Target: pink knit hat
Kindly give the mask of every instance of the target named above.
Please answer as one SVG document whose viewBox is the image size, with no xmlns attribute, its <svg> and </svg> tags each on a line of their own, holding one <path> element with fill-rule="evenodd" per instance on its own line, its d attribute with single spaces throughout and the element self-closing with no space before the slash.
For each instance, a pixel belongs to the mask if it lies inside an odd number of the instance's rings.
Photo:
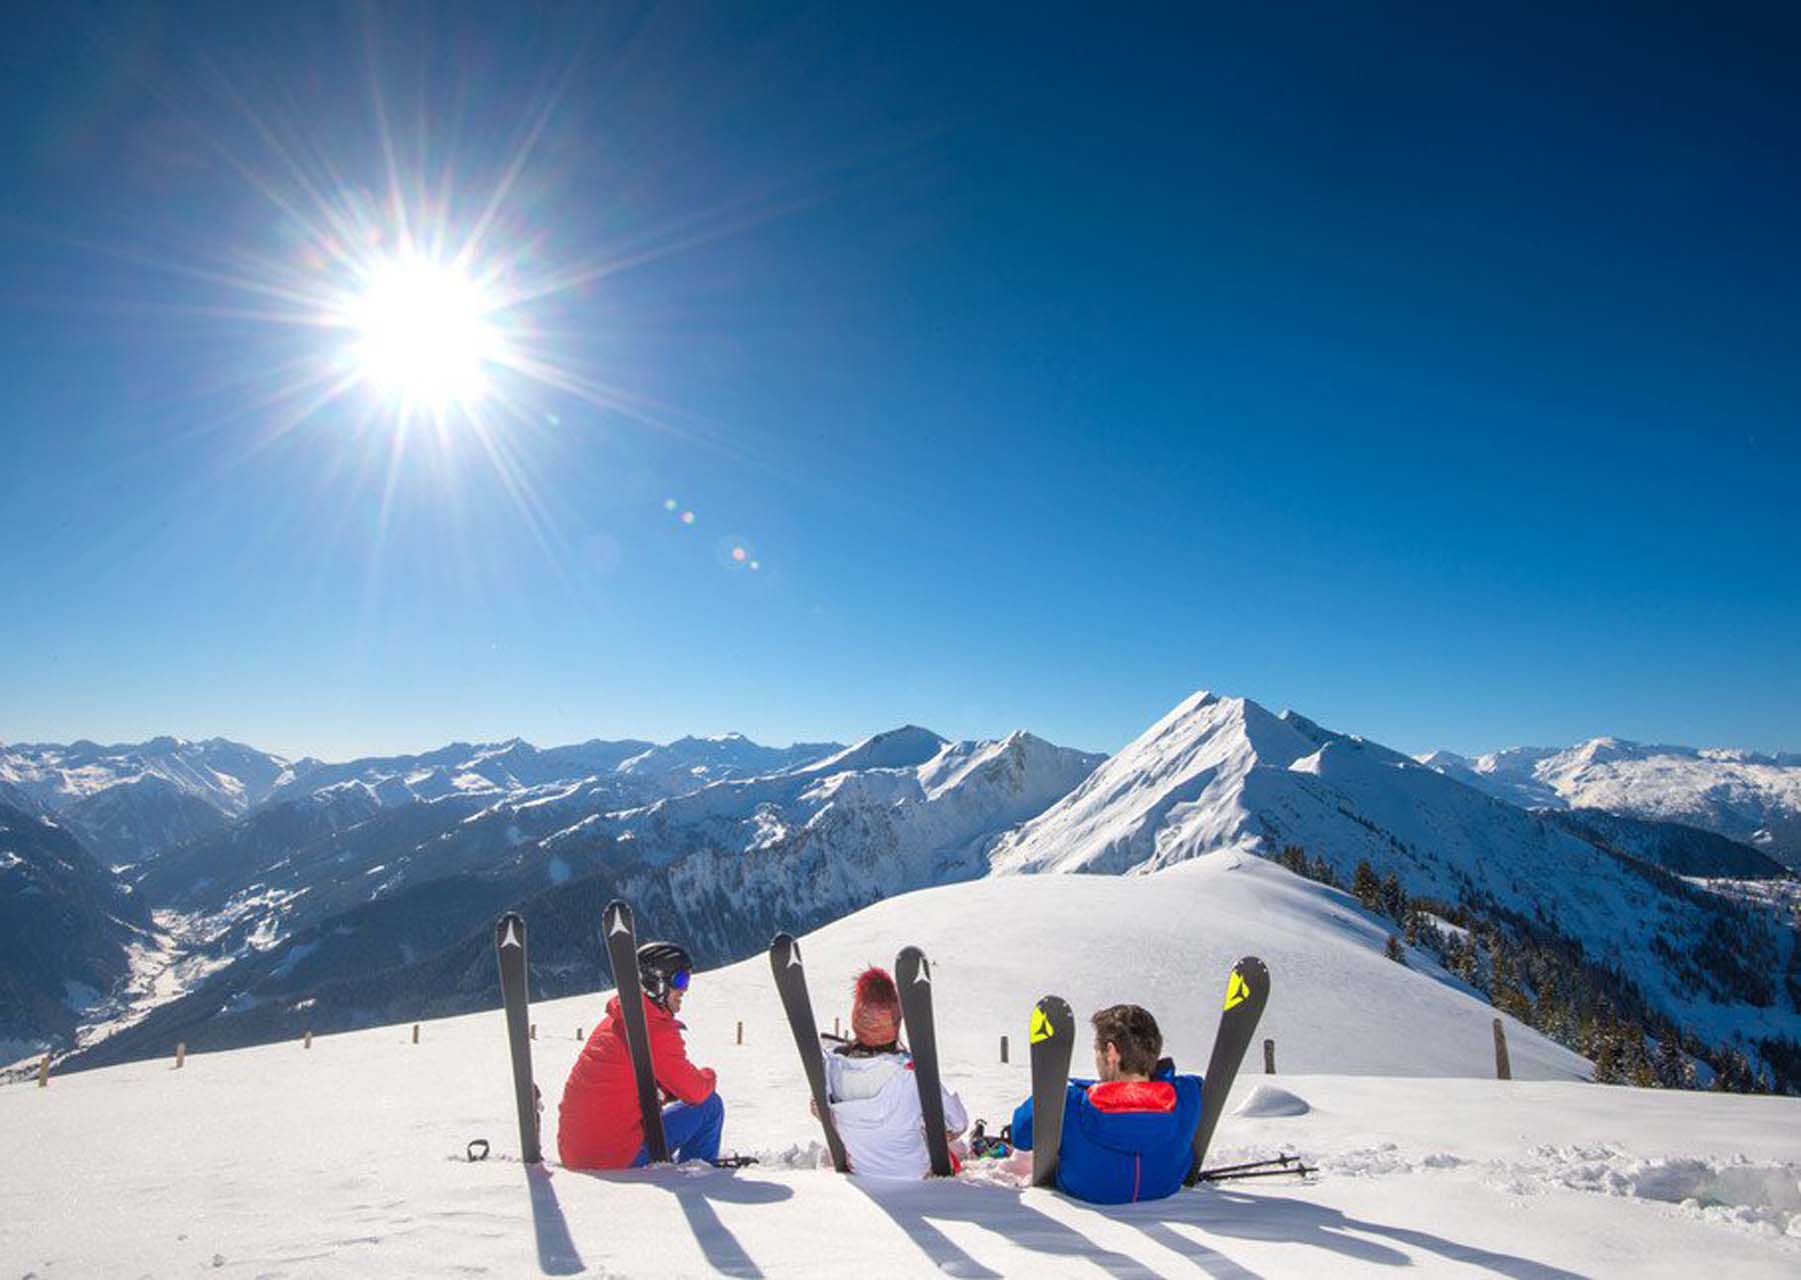
<svg viewBox="0 0 1801 1280">
<path fill-rule="evenodd" d="M 890 1044 L 897 1039 L 902 1016 L 898 991 L 891 975 L 880 967 L 870 966 L 858 977 L 855 984 L 851 1017 L 851 1028 L 858 1042 L 865 1045 L 874 1046 Z"/>
</svg>

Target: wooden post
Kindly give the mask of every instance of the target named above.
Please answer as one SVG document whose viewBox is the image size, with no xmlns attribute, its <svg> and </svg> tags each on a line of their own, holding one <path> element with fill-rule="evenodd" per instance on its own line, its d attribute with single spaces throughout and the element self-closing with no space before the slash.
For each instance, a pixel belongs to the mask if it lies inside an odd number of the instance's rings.
<svg viewBox="0 0 1801 1280">
<path fill-rule="evenodd" d="M 584 1039 L 583 1030 L 582 1026 L 578 1026 L 575 1036 L 578 1042 L 583 1041 Z"/>
<path fill-rule="evenodd" d="M 835 1015 L 834 1020 L 834 1036 L 841 1036 L 840 1018 Z"/>
<path fill-rule="evenodd" d="M 185 1042 L 176 1045 L 175 1060 L 175 1069 L 180 1069 L 184 1066 L 186 1049 Z"/>
<path fill-rule="evenodd" d="M 304 1036 L 303 1048 L 310 1050 L 313 1039 L 313 1033 L 311 1029 L 306 1029 Z"/>
<path fill-rule="evenodd" d="M 1497 1016 L 1493 1021 L 1493 1033 L 1497 1080 L 1511 1080 L 1509 1055 L 1505 1035 L 1503 1020 Z"/>
<path fill-rule="evenodd" d="M 1000 1038 L 1000 1059 L 1001 1063 L 1005 1064 L 1009 1062 L 1009 1042 L 1007 1034 L 1003 1034 Z"/>
<path fill-rule="evenodd" d="M 412 1027 L 412 1035 L 411 1039 L 413 1044 L 418 1044 L 420 1040 L 420 1024 L 416 1023 Z"/>
<path fill-rule="evenodd" d="M 743 1024 L 742 1020 L 738 1020 L 736 1024 L 736 1044 L 741 1046 L 743 1043 Z"/>
<path fill-rule="evenodd" d="M 530 1026 L 530 1039 L 535 1040 L 536 1038 L 536 1024 L 532 1023 Z"/>
<path fill-rule="evenodd" d="M 38 1073 L 38 1085 L 41 1089 L 47 1086 L 51 1062 L 50 1054 L 46 1053 L 40 1063 Z"/>
<path fill-rule="evenodd" d="M 1268 1076 L 1276 1074 L 1275 1057 L 1275 1042 L 1273 1038 L 1266 1038 L 1263 1043 L 1265 1072 Z"/>
</svg>

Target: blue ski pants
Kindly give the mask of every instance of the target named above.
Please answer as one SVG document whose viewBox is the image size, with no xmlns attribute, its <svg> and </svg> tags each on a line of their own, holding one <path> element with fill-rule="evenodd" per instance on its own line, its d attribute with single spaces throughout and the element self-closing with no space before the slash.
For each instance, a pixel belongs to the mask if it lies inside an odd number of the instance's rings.
<svg viewBox="0 0 1801 1280">
<path fill-rule="evenodd" d="M 712 1160 L 718 1157 L 723 1129 L 724 1105 L 716 1090 L 704 1102 L 697 1104 L 674 1102 L 663 1108 L 662 1117 L 665 1136 L 673 1160 L 677 1162 L 696 1159 Z M 644 1167 L 648 1162 L 648 1148 L 641 1147 L 633 1161 L 633 1167 Z"/>
</svg>

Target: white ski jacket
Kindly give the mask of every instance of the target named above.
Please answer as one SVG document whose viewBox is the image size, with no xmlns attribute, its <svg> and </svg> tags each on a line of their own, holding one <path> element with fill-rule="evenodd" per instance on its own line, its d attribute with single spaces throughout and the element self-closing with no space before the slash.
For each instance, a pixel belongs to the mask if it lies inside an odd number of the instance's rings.
<svg viewBox="0 0 1801 1280">
<path fill-rule="evenodd" d="M 825 1055 L 828 1094 L 834 1120 L 848 1155 L 851 1172 L 865 1176 L 902 1179 L 922 1179 L 930 1173 L 930 1159 L 926 1148 L 921 1105 L 910 1054 L 899 1052 L 861 1058 L 828 1051 Z M 968 1115 L 958 1094 L 943 1088 L 945 1127 L 956 1133 L 967 1127 Z"/>
</svg>

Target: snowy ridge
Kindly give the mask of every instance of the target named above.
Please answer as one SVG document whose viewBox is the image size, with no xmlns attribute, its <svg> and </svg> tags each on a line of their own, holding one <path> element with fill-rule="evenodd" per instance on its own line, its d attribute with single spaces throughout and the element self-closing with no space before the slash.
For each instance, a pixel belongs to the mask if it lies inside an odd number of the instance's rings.
<svg viewBox="0 0 1801 1280">
<path fill-rule="evenodd" d="M 860 905 L 876 896 L 972 876 L 984 870 L 978 852 L 992 837 L 1035 814 L 1078 783 L 1099 762 L 1099 756 L 1057 746 L 1020 731 L 999 741 L 951 743 L 912 725 L 872 737 L 816 763 L 772 776 L 713 784 L 636 809 L 593 815 L 545 841 L 547 849 L 605 838 L 629 843 L 636 858 L 653 867 L 696 856 L 735 860 L 755 853 L 747 869 L 769 882 L 790 874 L 796 861 L 819 866 L 818 874 L 837 887 L 846 905 Z M 773 860 L 783 869 L 779 877 L 763 865 Z"/>
<path fill-rule="evenodd" d="M 1530 919 L 1548 920 L 1631 977 L 1659 1007 L 1716 1038 L 1730 1034 L 1801 1035 L 1801 1014 L 1780 998 L 1763 1008 L 1672 964 L 1663 947 L 1683 954 L 1718 926 L 1704 907 L 1593 842 L 1378 744 L 1330 731 L 1290 711 L 1277 718 L 1250 700 L 1197 693 L 1174 709 L 1062 800 L 995 843 L 989 858 L 995 875 L 1041 872 L 1145 873 L 1219 850 L 1253 850 L 1271 856 L 1291 843 L 1327 860 L 1345 881 L 1359 859 L 1398 875 L 1405 890 L 1446 900 L 1486 899 Z M 1797 947 L 1795 931 L 1784 926 L 1778 933 L 1779 963 Z"/>
<path fill-rule="evenodd" d="M 1602 736 L 1569 748 L 1518 748 L 1467 758 L 1443 751 L 1420 757 L 1421 764 L 1524 807 L 1592 808 L 1635 817 L 1684 823 L 1752 844 L 1791 867 L 1801 868 L 1801 757 L 1788 752 L 1772 756 L 1738 750 L 1642 744 Z"/>
<path fill-rule="evenodd" d="M 496 743 L 453 743 L 429 752 L 328 763 L 309 757 L 293 761 L 221 738 L 196 743 L 167 736 L 139 744 L 0 744 L 0 798 L 23 810 L 52 812 L 66 818 L 99 853 L 120 864 L 139 864 L 178 845 L 204 839 L 264 808 L 347 787 L 359 787 L 386 808 L 460 797 L 523 800 L 544 788 L 594 779 L 609 783 L 610 808 L 639 804 L 725 778 L 779 772 L 843 751 L 838 743 L 798 743 L 784 749 L 760 745 L 737 733 L 705 738 L 686 737 L 663 746 L 640 740 L 599 740 L 541 749 L 517 737 Z"/>
<path fill-rule="evenodd" d="M 180 793 L 204 799 L 222 814 L 237 817 L 268 796 L 289 764 L 283 759 L 222 738 L 193 742 L 173 737 L 160 737 L 143 743 L 106 746 L 83 740 L 70 744 L 0 744 L 0 781 L 22 788 L 42 805 L 57 811 L 111 787 L 156 777 Z"/>
</svg>

